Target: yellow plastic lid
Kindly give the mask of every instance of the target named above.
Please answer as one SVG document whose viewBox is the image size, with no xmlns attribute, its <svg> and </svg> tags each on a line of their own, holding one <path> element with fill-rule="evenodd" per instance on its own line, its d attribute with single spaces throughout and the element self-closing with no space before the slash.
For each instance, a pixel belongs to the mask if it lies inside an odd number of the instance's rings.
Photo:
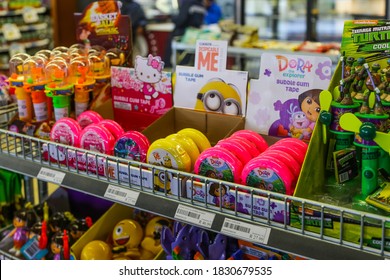
<svg viewBox="0 0 390 280">
<path fill-rule="evenodd" d="M 200 154 L 199 149 L 195 142 L 189 137 L 183 134 L 171 134 L 166 137 L 167 140 L 174 141 L 178 142 L 186 151 L 190 157 L 191 159 L 191 170 L 193 170 L 194 164 Z"/>
<path fill-rule="evenodd" d="M 211 145 L 207 137 L 200 131 L 196 129 L 192 128 L 186 128 L 177 132 L 177 134 L 184 135 L 188 136 L 189 137 L 195 142 L 198 147 L 200 153 L 207 149 L 211 147 Z"/>
<path fill-rule="evenodd" d="M 158 139 L 151 144 L 148 150 L 147 155 L 147 162 L 151 164 L 162 166 L 169 168 L 187 172 L 191 172 L 191 159 L 189 155 L 186 151 L 178 142 L 165 139 Z"/>
</svg>

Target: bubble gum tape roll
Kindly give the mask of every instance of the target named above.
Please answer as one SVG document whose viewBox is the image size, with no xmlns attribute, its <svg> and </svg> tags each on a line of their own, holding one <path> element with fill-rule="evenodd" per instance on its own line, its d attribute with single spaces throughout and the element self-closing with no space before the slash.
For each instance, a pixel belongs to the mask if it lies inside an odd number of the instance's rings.
<svg viewBox="0 0 390 280">
<path fill-rule="evenodd" d="M 268 145 L 268 144 L 262 136 L 256 132 L 255 132 L 251 130 L 247 130 L 243 129 L 245 130 L 240 130 L 233 133 L 232 136 L 232 137 L 236 136 L 240 136 L 245 138 L 254 143 L 259 151 L 259 153 L 261 153 L 267 149 Z"/>
<path fill-rule="evenodd" d="M 77 121 L 80 125 L 83 129 L 84 128 L 90 124 L 94 123 L 96 124 L 103 120 L 103 117 L 99 114 L 96 112 L 91 110 L 87 110 L 82 113 L 77 117 Z"/>
<path fill-rule="evenodd" d="M 294 178 L 298 178 L 299 174 L 300 174 L 301 166 L 296 159 L 294 159 L 291 155 L 286 152 L 280 150 L 276 150 L 268 149 L 259 156 L 264 157 L 269 157 L 270 159 L 274 158 L 281 161 L 281 162 L 285 164 L 288 169 L 290 170 L 294 177 Z"/>
<path fill-rule="evenodd" d="M 268 149 L 273 150 L 278 150 L 286 152 L 292 156 L 293 156 L 293 158 L 297 160 L 300 165 L 302 166 L 306 153 L 299 149 L 291 145 L 287 145 L 282 143 L 282 144 L 271 145 Z"/>
<path fill-rule="evenodd" d="M 293 188 L 294 177 L 293 176 L 289 169 L 284 166 L 278 159 L 270 160 L 267 158 L 262 158 L 261 155 L 255 158 L 254 158 L 243 167 L 241 178 L 243 182 L 241 183 L 251 187 L 258 188 L 289 195 L 293 194 L 294 189 Z"/>
<path fill-rule="evenodd" d="M 194 173 L 199 175 L 226 181 L 230 182 L 241 183 L 241 178 L 240 178 L 243 166 L 241 162 L 233 153 L 226 149 L 221 147 L 212 147 L 202 152 L 195 163 L 194 169 Z"/>
<path fill-rule="evenodd" d="M 110 155 L 112 156 L 115 144 L 115 139 L 113 135 L 105 128 L 96 124 L 90 124 L 82 130 L 80 138 L 80 144 L 82 148 L 93 151 Z"/>
<path fill-rule="evenodd" d="M 191 172 L 191 159 L 187 152 L 177 142 L 164 139 L 158 139 L 151 144 L 148 150 L 147 155 L 147 162 L 151 164 L 163 166 L 169 168 L 187 172 Z"/>
<path fill-rule="evenodd" d="M 112 120 L 106 119 L 104 119 L 97 124 L 100 126 L 102 126 L 109 130 L 111 132 L 115 139 L 117 139 L 122 135 L 124 134 L 124 131 L 122 127 L 116 122 Z"/>
<path fill-rule="evenodd" d="M 193 170 L 194 165 L 196 161 L 200 154 L 199 149 L 195 142 L 189 137 L 185 135 L 181 134 L 171 134 L 166 137 L 167 140 L 174 141 L 178 142 L 186 151 L 190 157 L 191 159 L 191 170 Z"/>
<path fill-rule="evenodd" d="M 177 132 L 178 134 L 182 134 L 187 136 L 191 138 L 196 144 L 198 147 L 200 153 L 207 149 L 211 147 L 211 145 L 207 137 L 200 131 L 196 129 L 192 128 L 186 128 Z"/>
<path fill-rule="evenodd" d="M 148 150 L 150 146 L 149 141 L 146 136 L 141 133 L 137 131 L 129 131 L 121 135 L 116 141 L 114 149 L 114 154 L 119 157 L 131 160 L 142 162 L 146 162 L 146 158 Z"/>
<path fill-rule="evenodd" d="M 252 158 L 253 158 L 259 155 L 260 153 L 255 144 L 252 142 L 243 137 L 239 136 L 236 136 L 227 138 L 230 142 L 235 142 L 240 144 L 251 154 Z"/>
<path fill-rule="evenodd" d="M 221 147 L 226 149 L 232 152 L 242 163 L 244 165 L 250 160 L 253 158 L 249 151 L 240 143 L 237 141 L 232 141 L 228 139 L 224 139 L 219 141 L 218 142 L 215 146 L 216 147 Z"/>
<path fill-rule="evenodd" d="M 53 126 L 50 133 L 50 140 L 59 143 L 72 146 L 75 147 L 80 147 L 80 136 L 82 129 L 78 122 L 75 120 L 71 118 L 65 117 L 56 122 Z"/>
<path fill-rule="evenodd" d="M 280 145 L 278 144 L 290 145 L 296 147 L 296 148 L 301 150 L 302 153 L 306 153 L 308 148 L 308 144 L 305 142 L 299 139 L 295 138 L 282 138 L 272 145 Z"/>
</svg>

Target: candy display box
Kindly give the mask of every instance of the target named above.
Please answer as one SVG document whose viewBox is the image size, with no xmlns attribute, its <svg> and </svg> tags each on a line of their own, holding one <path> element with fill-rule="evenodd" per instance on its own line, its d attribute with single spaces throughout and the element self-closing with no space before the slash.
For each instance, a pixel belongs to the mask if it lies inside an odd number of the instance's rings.
<svg viewBox="0 0 390 280">
<path fill-rule="evenodd" d="M 353 213 L 355 211 L 348 212 L 348 209 L 358 210 L 360 209 L 353 209 L 351 201 L 345 201 L 345 197 L 352 193 L 353 189 L 360 188 L 360 184 L 359 180 L 350 181 L 339 188 L 334 187 L 335 181 L 334 176 L 327 171 L 327 159 L 329 146 L 333 139 L 328 130 L 327 134 L 330 139 L 324 144 L 324 134 L 323 127 L 321 122 L 317 122 L 313 132 L 304 164 L 303 164 L 301 173 L 295 189 L 294 196 L 315 201 L 323 201 L 324 203 L 336 205 L 333 209 L 311 206 L 309 202 L 305 204 L 305 212 L 302 213 L 302 204 L 295 203 L 291 206 L 290 221 L 291 225 L 298 228 L 304 227 L 305 230 L 321 233 L 328 237 L 339 239 L 350 242 L 380 249 L 383 235 L 385 238 L 384 250 L 390 250 L 390 224 L 386 223 L 383 226 L 380 219 L 372 219 L 368 218 L 361 222 L 361 216 Z M 339 64 L 335 71 L 329 86 L 329 91 L 332 91 L 339 83 L 341 75 L 341 64 Z M 323 214 L 325 224 L 321 225 L 321 218 Z M 337 191 L 332 192 L 330 188 Z M 342 211 L 339 207 L 343 207 Z"/>
<path fill-rule="evenodd" d="M 165 114 L 142 131 L 144 135 L 148 137 L 149 141 L 152 142 L 160 138 L 164 138 L 170 134 L 175 133 L 184 128 L 193 128 L 198 130 L 204 134 L 210 141 L 211 145 L 215 145 L 219 140 L 229 136 L 236 131 L 244 128 L 244 118 L 240 116 L 226 115 L 182 108 L 173 107 Z"/>
<path fill-rule="evenodd" d="M 94 240 L 98 240 L 103 241 L 109 244 L 112 242 L 112 232 L 116 224 L 122 220 L 127 219 L 135 219 L 137 214 L 134 212 L 138 211 L 131 208 L 117 203 L 113 204 L 111 208 L 107 210 L 105 214 L 101 216 L 101 218 L 93 224 L 91 228 L 71 247 L 71 251 L 73 255 L 76 260 L 80 260 L 82 251 L 85 246 L 90 242 Z M 163 259 L 166 257 L 162 249 L 161 252 L 154 259 Z"/>
</svg>

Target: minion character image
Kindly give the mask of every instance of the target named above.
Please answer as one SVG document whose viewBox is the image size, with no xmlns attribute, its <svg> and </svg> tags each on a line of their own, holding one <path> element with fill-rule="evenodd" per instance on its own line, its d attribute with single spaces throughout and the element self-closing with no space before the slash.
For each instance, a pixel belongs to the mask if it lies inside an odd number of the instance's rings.
<svg viewBox="0 0 390 280">
<path fill-rule="evenodd" d="M 144 236 L 143 230 L 141 226 L 137 221 L 130 219 L 125 219 L 116 224 L 113 230 L 112 234 L 112 238 L 114 246 L 112 250 L 113 254 L 113 259 L 119 259 L 124 260 L 133 259 L 140 259 L 140 254 L 139 247 L 142 240 Z"/>
<path fill-rule="evenodd" d="M 195 106 L 195 110 L 215 112 L 233 115 L 242 115 L 242 107 L 240 95 L 238 89 L 233 84 L 229 84 L 218 78 L 215 78 L 210 80 L 202 87 L 197 95 L 197 98 Z"/>
<path fill-rule="evenodd" d="M 169 195 L 171 192 L 171 175 L 163 171 L 155 171 L 154 176 L 154 190 L 163 192 L 166 190 Z"/>
</svg>

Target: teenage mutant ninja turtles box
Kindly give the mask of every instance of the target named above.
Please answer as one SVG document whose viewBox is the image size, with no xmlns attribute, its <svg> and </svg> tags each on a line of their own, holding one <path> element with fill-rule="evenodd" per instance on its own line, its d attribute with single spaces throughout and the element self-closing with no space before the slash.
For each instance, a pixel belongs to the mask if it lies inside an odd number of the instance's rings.
<svg viewBox="0 0 390 280">
<path fill-rule="evenodd" d="M 332 121 L 330 126 L 326 127 L 324 123 L 317 121 L 309 146 L 308 151 L 295 192 L 294 196 L 312 200 L 314 203 L 293 203 L 291 210 L 291 225 L 295 227 L 327 236 L 343 242 L 349 242 L 379 249 L 390 251 L 390 214 L 369 204 L 362 195 L 362 177 L 369 173 L 363 174 L 361 153 L 364 148 L 358 135 L 351 134 L 352 139 L 348 148 L 356 149 L 356 160 L 358 164 L 358 176 L 342 183 L 336 183 L 334 170 L 329 167 L 329 159 L 335 150 L 335 143 L 341 129 L 340 125 L 332 127 L 332 122 L 337 121 L 344 113 L 332 114 Z M 342 58 L 333 74 L 328 90 L 333 98 L 330 108 L 336 107 L 337 98 L 348 96 L 358 105 L 355 113 L 363 122 L 367 116 L 375 115 L 373 101 L 380 102 L 385 109 L 387 105 L 385 100 L 386 88 L 380 85 L 389 85 L 386 76 L 390 65 L 389 60 L 390 44 L 389 46 L 390 20 L 353 20 L 345 22 L 342 43 L 341 54 Z M 370 108 L 369 112 L 360 113 L 359 111 L 364 101 L 358 97 L 369 96 L 367 104 Z M 376 168 L 377 188 L 388 181 Z M 356 67 L 353 79 L 347 79 L 351 73 L 348 67 Z M 385 167 L 386 159 L 377 167 Z M 381 93 L 376 94 L 375 87 L 379 89 Z M 387 126 L 379 125 L 378 130 Z M 371 79 L 370 74 L 378 79 Z M 382 116 L 387 115 L 384 109 Z"/>
</svg>

